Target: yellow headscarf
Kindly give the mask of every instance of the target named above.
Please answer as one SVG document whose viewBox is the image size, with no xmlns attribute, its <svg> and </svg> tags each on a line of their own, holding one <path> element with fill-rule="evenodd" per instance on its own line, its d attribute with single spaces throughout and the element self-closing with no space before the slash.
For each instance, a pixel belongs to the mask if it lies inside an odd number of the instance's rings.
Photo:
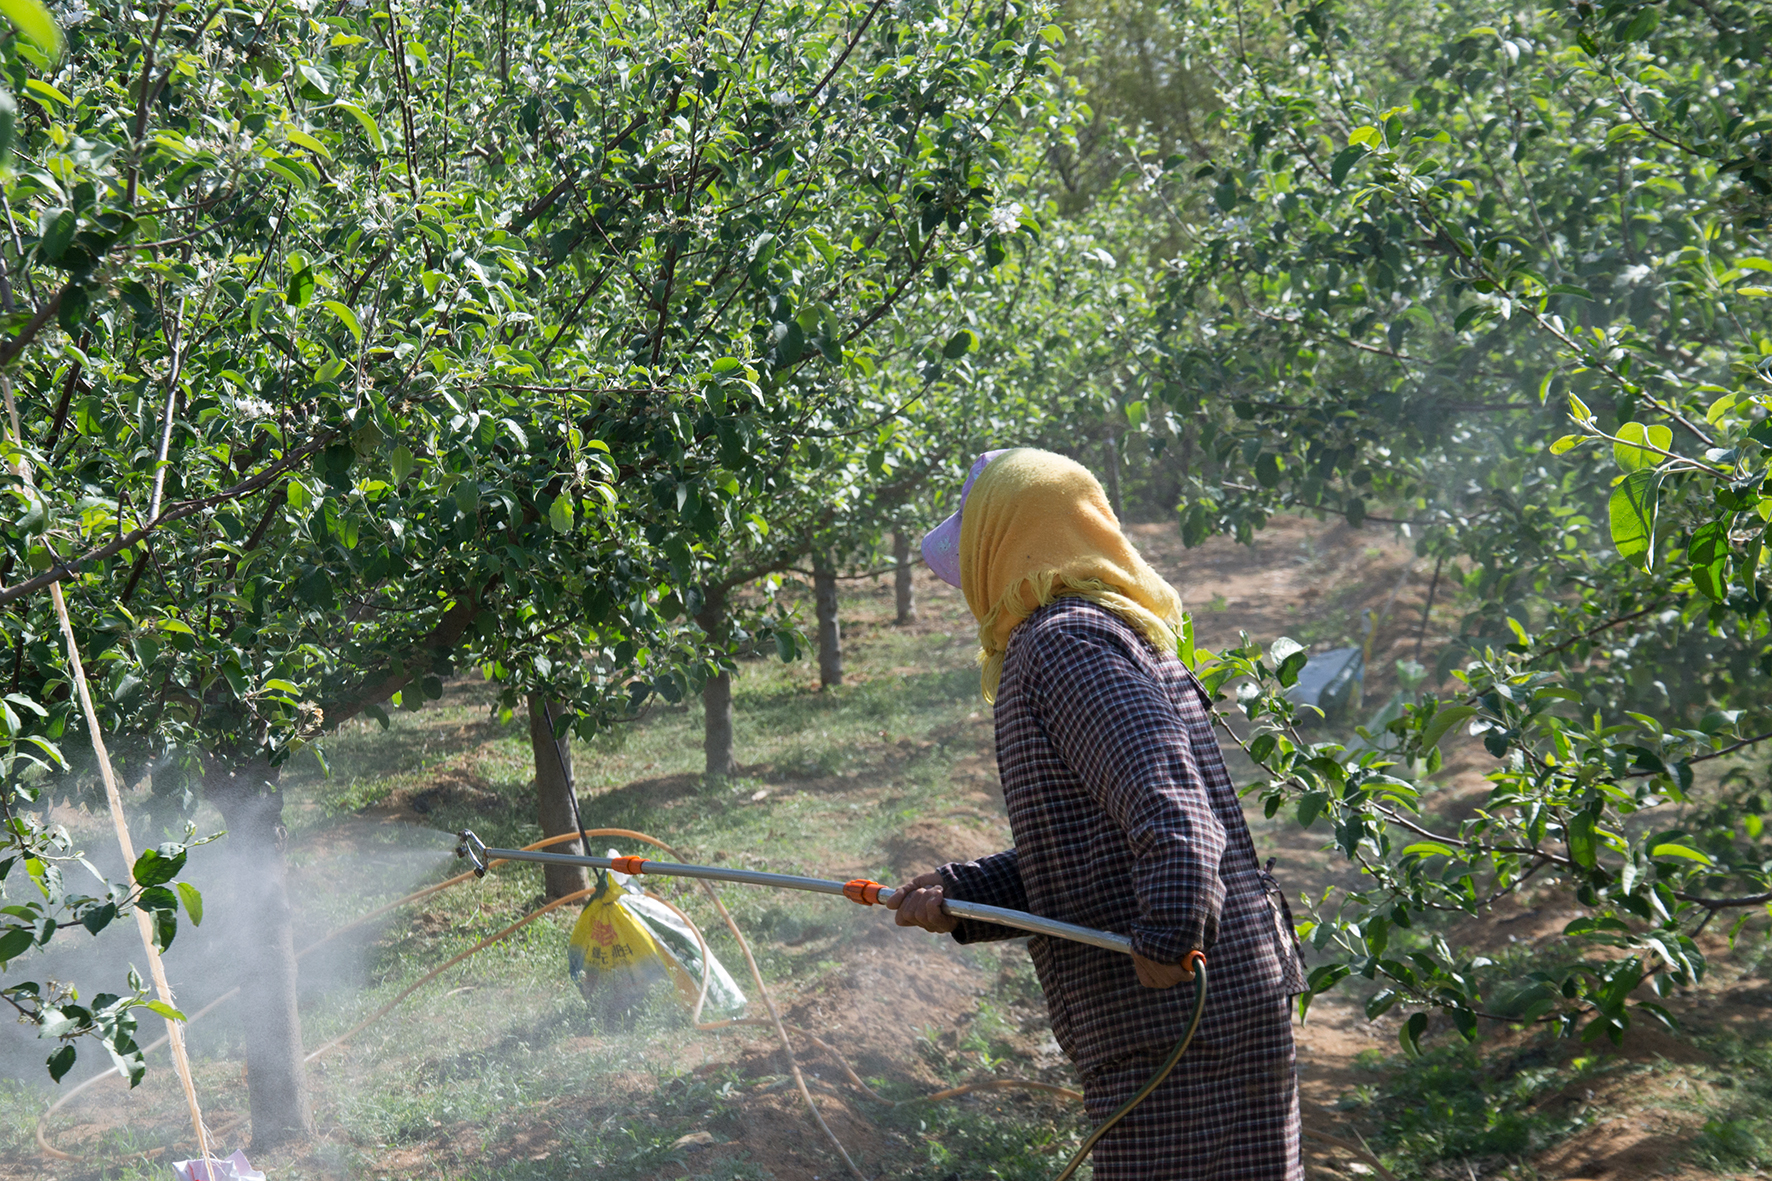
<svg viewBox="0 0 1772 1181">
<path fill-rule="evenodd" d="M 1118 614 L 1164 652 L 1175 652 L 1181 632 L 1183 611 L 1179 594 L 1147 564 L 1124 535 L 1097 479 L 1078 463 L 1047 451 L 1012 449 L 989 463 L 967 494 L 962 516 L 959 554 L 962 592 L 979 623 L 983 690 L 986 701 L 994 701 L 1011 632 L 1034 611 L 1067 594 L 1089 598 Z"/>
</svg>

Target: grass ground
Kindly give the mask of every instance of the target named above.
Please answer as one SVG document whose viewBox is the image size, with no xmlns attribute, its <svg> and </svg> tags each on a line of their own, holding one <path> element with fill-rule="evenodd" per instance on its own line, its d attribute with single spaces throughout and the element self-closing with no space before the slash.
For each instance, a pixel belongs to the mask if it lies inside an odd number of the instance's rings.
<svg viewBox="0 0 1772 1181">
<path fill-rule="evenodd" d="M 576 908 L 566 908 L 445 972 L 367 1031 L 312 1064 L 319 1142 L 254 1161 L 278 1181 L 326 1178 L 467 1181 L 834 1178 L 843 1170 L 795 1096 L 779 1046 L 756 1027 L 697 1032 L 665 993 L 622 1023 L 597 1018 L 565 977 L 564 945 Z M 755 660 L 737 682 L 739 777 L 713 788 L 702 783 L 699 706 L 664 707 L 573 752 L 588 824 L 650 831 L 692 858 L 822 876 L 895 878 L 1009 845 L 995 774 L 989 709 L 979 696 L 970 625 L 957 596 L 920 579 L 921 621 L 894 628 L 888 585 L 850 584 L 843 603 L 848 684 L 821 693 L 809 665 Z M 1680 1002 L 1684 1033 L 1634 1035 L 1620 1051 L 1500 1030 L 1474 1049 L 1440 1033 L 1422 1061 L 1401 1061 L 1393 1018 L 1366 1021 L 1357 989 L 1320 1001 L 1299 1036 L 1308 1128 L 1344 1141 L 1365 1140 L 1398 1177 L 1627 1178 L 1747 1176 L 1772 1165 L 1772 982 L 1758 957 L 1724 957 L 1711 987 Z M 932 1105 L 915 1099 L 941 1086 L 1012 1076 L 1073 1087 L 1023 951 L 1011 943 L 963 949 L 836 900 L 731 887 L 722 891 L 787 1019 L 839 1048 L 892 1107 L 859 1096 L 830 1058 L 800 1040 L 800 1058 L 826 1118 L 869 1175 L 919 1179 L 1048 1177 L 1085 1129 L 1072 1103 L 1005 1090 Z M 288 777 L 291 877 L 301 904 L 298 947 L 414 887 L 456 872 L 449 832 L 470 826 L 491 844 L 536 839 L 526 728 L 494 717 L 486 685 L 462 679 L 424 712 L 396 714 L 392 730 L 355 725 L 329 739 L 330 779 L 307 767 Z M 1379 615 L 1368 700 L 1390 692 L 1385 668 L 1413 651 L 1426 578 L 1376 535 L 1281 520 L 1253 551 L 1218 543 L 1183 555 L 1168 529 L 1142 529 L 1141 545 L 1182 588 L 1209 643 L 1286 633 L 1325 645 L 1358 640 L 1361 609 Z M 303 961 L 305 1042 L 317 1047 L 352 1027 L 437 966 L 528 912 L 541 898 L 539 870 L 511 866 L 391 915 Z M 104 1083 L 47 1122 L 51 1141 L 84 1161 L 46 1162 L 32 1134 L 51 1090 L 32 1072 L 0 1085 L 0 1178 L 165 1178 L 164 1158 L 132 1155 L 182 1143 L 188 1129 L 162 1057 L 137 1092 Z M 241 1030 L 225 1005 L 192 1029 L 208 1123 L 223 1130 L 245 1113 Z M 1346 872 L 1287 821 L 1250 817 L 1257 840 L 1295 891 L 1319 892 Z M 1553 939 L 1563 919 L 1526 901 L 1457 938 L 1519 946 L 1522 957 Z M 169 961 L 188 1008 L 220 989 L 218 933 L 175 947 Z M 687 888 L 659 889 L 703 922 L 715 951 L 751 993 L 740 950 Z M 1371 1167 L 1320 1139 L 1308 1147 L 1315 1176 L 1372 1176 Z M 226 896 L 212 896 L 210 929 L 226 930 Z M 1481 768 L 1449 759 L 1449 783 Z"/>
</svg>

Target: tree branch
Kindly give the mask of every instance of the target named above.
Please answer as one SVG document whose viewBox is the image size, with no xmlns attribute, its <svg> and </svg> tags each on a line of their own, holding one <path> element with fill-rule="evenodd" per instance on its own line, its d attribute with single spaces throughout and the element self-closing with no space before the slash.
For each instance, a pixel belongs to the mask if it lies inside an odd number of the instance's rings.
<svg viewBox="0 0 1772 1181">
<path fill-rule="evenodd" d="M 144 525 L 103 546 L 95 547 L 77 556 L 58 563 L 46 571 L 11 587 L 0 588 L 0 607 L 71 578 L 85 565 L 111 557 L 130 548 L 163 526 L 221 504 L 242 498 L 266 487 L 280 475 L 294 468 L 343 432 L 339 428 L 322 432 L 258 474 L 216 494 L 175 503 Z"/>
<path fill-rule="evenodd" d="M 432 631 L 419 641 L 416 647 L 436 653 L 453 649 L 465 633 L 479 609 L 484 596 L 498 583 L 496 578 L 478 591 L 461 595 L 448 607 Z M 331 728 L 388 699 L 411 683 L 418 674 L 411 670 L 389 674 L 362 688 L 344 703 L 322 703 L 324 723 Z"/>
</svg>

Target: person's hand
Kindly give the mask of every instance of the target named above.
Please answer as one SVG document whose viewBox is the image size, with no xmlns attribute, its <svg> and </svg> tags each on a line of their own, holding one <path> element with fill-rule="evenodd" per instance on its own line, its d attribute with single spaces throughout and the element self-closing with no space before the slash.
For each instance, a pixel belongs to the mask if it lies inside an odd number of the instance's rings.
<svg viewBox="0 0 1772 1181">
<path fill-rule="evenodd" d="M 1192 982 L 1195 974 L 1186 964 L 1163 964 L 1134 953 L 1132 957 L 1137 977 L 1142 986 L 1153 989 L 1168 989 L 1179 983 Z"/>
<path fill-rule="evenodd" d="M 958 926 L 959 920 L 943 911 L 944 894 L 939 873 L 931 872 L 919 876 L 899 887 L 884 904 L 896 913 L 896 923 L 901 926 L 914 926 L 939 934 L 951 933 Z"/>
</svg>

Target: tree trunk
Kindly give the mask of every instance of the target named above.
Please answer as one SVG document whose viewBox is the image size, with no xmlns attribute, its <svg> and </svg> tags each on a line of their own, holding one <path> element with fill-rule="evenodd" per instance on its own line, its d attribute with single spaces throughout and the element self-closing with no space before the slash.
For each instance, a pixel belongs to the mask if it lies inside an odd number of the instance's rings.
<svg viewBox="0 0 1772 1181">
<path fill-rule="evenodd" d="M 913 581 L 914 566 L 911 555 L 911 547 L 908 535 L 901 529 L 894 532 L 896 612 L 896 624 L 901 626 L 915 622 L 917 618 Z"/>
<path fill-rule="evenodd" d="M 822 689 L 841 685 L 843 680 L 841 640 L 838 613 L 836 575 L 827 553 L 821 551 L 814 557 L 814 582 L 820 679 Z"/>
<path fill-rule="evenodd" d="M 535 794 L 538 820 L 544 837 L 577 831 L 572 796 L 571 756 L 568 742 L 555 740 L 543 698 L 531 694 L 528 699 L 530 738 L 535 770 Z M 544 869 L 545 894 L 548 899 L 559 898 L 589 887 L 586 869 L 578 866 L 546 865 Z M 581 850 L 581 841 L 575 840 L 548 847 L 554 852 L 589 855 L 589 850 Z M 561 714 L 557 707 L 552 715 L 557 722 Z"/>
<path fill-rule="evenodd" d="M 706 777 L 723 778 L 736 774 L 738 770 L 733 751 L 733 715 L 731 673 L 723 671 L 707 680 L 702 693 L 705 713 L 704 748 Z"/>
<path fill-rule="evenodd" d="M 1124 518 L 1121 490 L 1120 471 L 1120 459 L 1118 450 L 1117 433 L 1114 424 L 1110 422 L 1105 430 L 1105 487 L 1111 508 L 1117 518 Z"/>
<path fill-rule="evenodd" d="M 284 799 L 276 784 L 276 771 L 255 760 L 232 768 L 215 761 L 206 771 L 206 796 L 220 811 L 228 833 L 225 840 L 232 890 L 233 928 L 238 934 L 232 962 L 241 983 L 240 1005 L 245 1033 L 253 1152 L 312 1137 L 314 1128 L 307 1089 L 297 994 L 297 970 L 280 819 Z"/>
<path fill-rule="evenodd" d="M 702 694 L 704 709 L 704 773 L 709 779 L 724 778 L 737 773 L 733 737 L 732 673 L 722 671 L 706 680 Z M 726 600 L 724 589 L 710 589 L 705 592 L 703 609 L 695 618 L 713 643 L 723 644 L 727 637 Z"/>
</svg>

